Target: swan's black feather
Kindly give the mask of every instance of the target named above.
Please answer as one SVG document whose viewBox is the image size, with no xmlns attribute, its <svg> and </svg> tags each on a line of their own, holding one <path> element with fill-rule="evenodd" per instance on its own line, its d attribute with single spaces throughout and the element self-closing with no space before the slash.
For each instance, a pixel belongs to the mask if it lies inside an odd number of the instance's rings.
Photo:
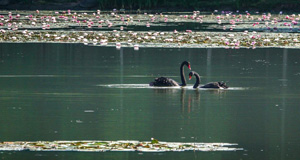
<svg viewBox="0 0 300 160">
<path fill-rule="evenodd" d="M 150 83 L 150 86 L 179 86 L 179 84 L 174 80 L 169 78 L 163 77 L 158 77 L 160 78 L 155 78 L 155 81 Z"/>
<path fill-rule="evenodd" d="M 163 77 L 159 77 L 154 79 L 156 80 L 154 82 L 150 82 L 149 85 L 152 86 L 161 86 L 159 87 L 164 86 L 186 86 L 186 80 L 184 76 L 184 71 L 183 67 L 186 66 L 190 69 L 191 69 L 190 64 L 189 62 L 185 61 L 181 63 L 180 70 L 180 75 L 182 83 L 182 84 L 177 83 L 175 80 L 169 78 Z"/>
<path fill-rule="evenodd" d="M 201 88 L 222 88 L 227 89 L 228 87 L 225 82 L 212 82 L 208 83 L 200 87 Z"/>
<path fill-rule="evenodd" d="M 211 82 L 206 84 L 202 86 L 199 87 L 202 88 L 217 88 L 217 89 L 221 88 L 225 89 L 229 88 L 226 84 L 226 83 L 222 81 L 220 82 Z M 196 78 L 196 82 L 193 87 L 194 88 L 198 88 L 201 80 L 200 81 L 200 77 L 198 73 L 193 71 L 192 70 L 189 74 L 190 78 L 191 77 L 194 75 Z"/>
<path fill-rule="evenodd" d="M 212 82 L 208 83 L 200 87 L 201 88 L 220 88 L 219 84 L 217 83 L 219 82 Z"/>
</svg>

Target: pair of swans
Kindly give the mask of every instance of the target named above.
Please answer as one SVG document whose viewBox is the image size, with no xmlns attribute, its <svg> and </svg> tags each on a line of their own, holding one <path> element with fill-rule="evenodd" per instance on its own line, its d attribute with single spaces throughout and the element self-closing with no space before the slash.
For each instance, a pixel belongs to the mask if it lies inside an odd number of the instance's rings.
<svg viewBox="0 0 300 160">
<path fill-rule="evenodd" d="M 169 78 L 163 77 L 155 78 L 155 80 L 154 82 L 150 82 L 149 86 L 186 86 L 186 80 L 184 74 L 184 66 L 187 66 L 191 71 L 190 63 L 186 61 L 183 61 L 180 67 L 180 73 L 182 84 L 177 83 L 175 80 Z M 196 77 L 196 81 L 193 87 L 194 88 L 208 88 L 223 89 L 227 89 L 228 87 L 225 82 L 211 82 L 206 84 L 202 86 L 200 86 L 200 77 L 198 73 L 193 71 L 192 70 L 189 74 L 189 80 L 194 76 Z"/>
</svg>

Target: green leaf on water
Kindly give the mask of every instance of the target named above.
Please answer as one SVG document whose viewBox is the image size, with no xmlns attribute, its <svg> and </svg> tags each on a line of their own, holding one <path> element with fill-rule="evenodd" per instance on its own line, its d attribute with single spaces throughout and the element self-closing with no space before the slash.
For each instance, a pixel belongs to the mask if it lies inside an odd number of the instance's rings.
<svg viewBox="0 0 300 160">
<path fill-rule="evenodd" d="M 107 145 L 109 143 L 107 142 L 96 142 L 93 144 L 98 145 Z"/>
<path fill-rule="evenodd" d="M 156 144 L 160 142 L 156 139 L 152 138 L 151 138 L 151 144 Z"/>
</svg>

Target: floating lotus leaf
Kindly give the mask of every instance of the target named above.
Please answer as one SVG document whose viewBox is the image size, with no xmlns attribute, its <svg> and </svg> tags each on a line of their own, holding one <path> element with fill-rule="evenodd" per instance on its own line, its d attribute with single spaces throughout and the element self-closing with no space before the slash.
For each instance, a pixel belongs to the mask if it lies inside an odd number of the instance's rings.
<svg viewBox="0 0 300 160">
<path fill-rule="evenodd" d="M 175 142 L 160 142 L 155 139 L 151 139 L 151 141 L 146 141 L 142 142 L 136 141 L 55 141 L 51 142 L 47 141 L 29 142 L 25 141 L 9 142 L 0 142 L 0 151 L 23 151 L 27 150 L 32 151 L 83 151 L 97 152 L 114 151 L 130 151 L 153 152 L 179 151 L 230 151 L 242 150 L 242 148 L 231 148 L 230 146 L 236 145 L 238 144 L 222 143 L 205 143 L 191 142 L 187 143 Z"/>
<path fill-rule="evenodd" d="M 184 13 L 184 15 L 180 13 L 164 15 L 155 15 L 133 14 L 114 13 L 112 17 L 111 12 L 104 12 L 98 13 L 73 11 L 66 13 L 55 11 L 40 11 L 38 14 L 32 11 L 1 11 L 0 16 L 1 20 L 0 25 L 0 42 L 33 42 L 78 43 L 82 43 L 87 45 L 100 46 L 111 46 L 117 43 L 122 43 L 122 47 L 132 47 L 136 44 L 141 44 L 140 47 L 185 47 L 192 48 L 207 47 L 240 48 L 273 47 L 299 48 L 300 29 L 298 23 L 300 16 L 295 14 L 290 15 L 272 14 L 257 14 L 253 15 L 245 14 L 227 14 L 215 13 L 209 16 L 201 14 L 197 12 Z M 146 24 L 151 25 L 150 29 Z M 167 30 L 163 32 L 159 31 Z"/>
</svg>

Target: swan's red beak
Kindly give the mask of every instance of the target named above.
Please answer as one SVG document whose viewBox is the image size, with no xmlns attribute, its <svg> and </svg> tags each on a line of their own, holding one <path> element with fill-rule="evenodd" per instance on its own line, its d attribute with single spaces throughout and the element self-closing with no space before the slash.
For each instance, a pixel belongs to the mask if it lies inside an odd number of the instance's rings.
<svg viewBox="0 0 300 160">
<path fill-rule="evenodd" d="M 189 75 L 189 79 L 190 81 L 192 77 L 193 76 Z"/>
<path fill-rule="evenodd" d="M 191 67 L 189 63 L 188 67 L 191 71 Z"/>
</svg>

